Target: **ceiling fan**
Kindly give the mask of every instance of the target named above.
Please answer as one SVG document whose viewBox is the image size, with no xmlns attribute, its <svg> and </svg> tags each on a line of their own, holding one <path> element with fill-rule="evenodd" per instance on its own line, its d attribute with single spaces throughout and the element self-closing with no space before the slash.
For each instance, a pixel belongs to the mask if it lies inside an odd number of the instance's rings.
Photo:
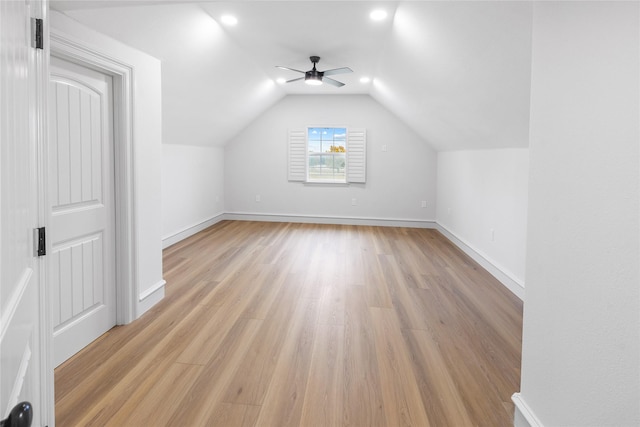
<svg viewBox="0 0 640 427">
<path fill-rule="evenodd" d="M 288 70 L 304 74 L 306 76 L 286 81 L 286 84 L 304 79 L 305 83 L 311 85 L 320 85 L 324 82 L 339 88 L 345 84 L 326 76 L 354 72 L 350 68 L 346 67 L 331 69 L 332 70 L 319 71 L 316 69 L 316 65 L 320 60 L 320 56 L 310 56 L 310 60 L 313 64 L 313 68 L 307 72 L 282 66 L 277 66 L 277 68 Z"/>
</svg>

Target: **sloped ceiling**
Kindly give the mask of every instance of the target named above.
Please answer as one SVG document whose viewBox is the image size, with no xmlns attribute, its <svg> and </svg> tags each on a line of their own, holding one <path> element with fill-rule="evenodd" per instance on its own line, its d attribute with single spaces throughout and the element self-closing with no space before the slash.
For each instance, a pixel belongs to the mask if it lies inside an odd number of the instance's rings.
<svg viewBox="0 0 640 427">
<path fill-rule="evenodd" d="M 163 66 L 163 138 L 166 143 L 201 145 L 223 145 L 259 115 L 284 96 L 300 94 L 369 94 L 418 133 L 428 143 L 439 150 L 527 147 L 528 139 L 532 6 L 530 2 L 444 1 L 377 2 L 363 1 L 246 1 L 224 2 L 136 1 L 54 1 L 52 7 L 98 31 L 162 60 Z M 304 71 L 310 69 L 309 55 L 320 55 L 319 70 L 349 66 L 355 73 L 333 76 L 347 84 L 341 88 L 325 85 L 312 87 L 300 82 L 285 84 L 276 83 L 277 78 L 292 79 L 301 75 L 277 69 L 277 64 Z M 373 9 L 385 9 L 389 15 L 386 20 L 375 22 L 368 17 Z M 238 19 L 238 25 L 231 27 L 221 24 L 220 16 L 233 13 Z M 369 83 L 360 83 L 360 77 L 372 78 Z"/>
</svg>

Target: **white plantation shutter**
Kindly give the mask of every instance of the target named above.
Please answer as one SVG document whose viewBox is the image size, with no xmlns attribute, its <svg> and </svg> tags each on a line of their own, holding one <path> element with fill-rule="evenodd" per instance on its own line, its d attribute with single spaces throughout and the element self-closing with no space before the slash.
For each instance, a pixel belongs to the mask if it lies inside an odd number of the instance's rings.
<svg viewBox="0 0 640 427">
<path fill-rule="evenodd" d="M 288 181 L 306 181 L 307 176 L 306 175 L 307 151 L 306 144 L 306 130 L 302 129 L 289 130 L 288 143 Z"/>
<path fill-rule="evenodd" d="M 347 182 L 360 183 L 366 183 L 366 129 L 349 128 L 348 130 L 347 141 Z"/>
</svg>

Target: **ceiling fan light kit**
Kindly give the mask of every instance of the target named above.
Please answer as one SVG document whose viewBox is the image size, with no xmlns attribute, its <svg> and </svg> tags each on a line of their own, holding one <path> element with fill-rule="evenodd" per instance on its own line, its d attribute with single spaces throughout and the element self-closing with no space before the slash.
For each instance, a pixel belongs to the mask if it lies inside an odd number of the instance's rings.
<svg viewBox="0 0 640 427">
<path fill-rule="evenodd" d="M 304 80 L 307 85 L 320 85 L 323 83 L 327 83 L 336 87 L 341 87 L 345 84 L 326 76 L 353 72 L 349 67 L 345 67 L 322 71 L 317 70 L 316 65 L 320 60 L 320 56 L 311 56 L 309 58 L 313 65 L 312 69 L 307 72 L 282 66 L 277 66 L 277 68 L 296 72 L 304 74 L 306 76 L 286 81 L 289 83 L 297 81 Z"/>
</svg>

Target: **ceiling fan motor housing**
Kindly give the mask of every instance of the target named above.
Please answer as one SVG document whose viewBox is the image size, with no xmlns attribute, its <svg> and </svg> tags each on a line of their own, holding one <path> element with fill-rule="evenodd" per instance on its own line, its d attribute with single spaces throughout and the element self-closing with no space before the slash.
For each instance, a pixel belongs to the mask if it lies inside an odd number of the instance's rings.
<svg viewBox="0 0 640 427">
<path fill-rule="evenodd" d="M 303 80 L 310 85 L 320 85 L 324 82 L 336 87 L 344 86 L 344 83 L 325 76 L 331 76 L 339 74 L 354 72 L 348 67 L 344 67 L 321 71 L 317 71 L 316 64 L 320 61 L 320 57 L 315 55 L 309 57 L 309 58 L 313 65 L 312 69 L 308 71 L 303 71 L 281 66 L 275 66 L 279 68 L 304 74 L 304 77 L 288 80 L 287 83 Z"/>
<path fill-rule="evenodd" d="M 316 66 L 317 63 L 319 62 L 320 58 L 319 56 L 310 56 L 310 60 L 313 64 L 313 69 L 306 72 L 305 73 L 305 80 L 309 79 L 316 80 L 322 80 L 322 79 L 324 72 L 320 71 L 317 71 Z"/>
<path fill-rule="evenodd" d="M 315 67 L 314 69 L 309 71 L 305 72 L 305 77 L 308 78 L 315 79 L 321 79 L 324 73 L 320 71 L 315 70 Z"/>
</svg>

